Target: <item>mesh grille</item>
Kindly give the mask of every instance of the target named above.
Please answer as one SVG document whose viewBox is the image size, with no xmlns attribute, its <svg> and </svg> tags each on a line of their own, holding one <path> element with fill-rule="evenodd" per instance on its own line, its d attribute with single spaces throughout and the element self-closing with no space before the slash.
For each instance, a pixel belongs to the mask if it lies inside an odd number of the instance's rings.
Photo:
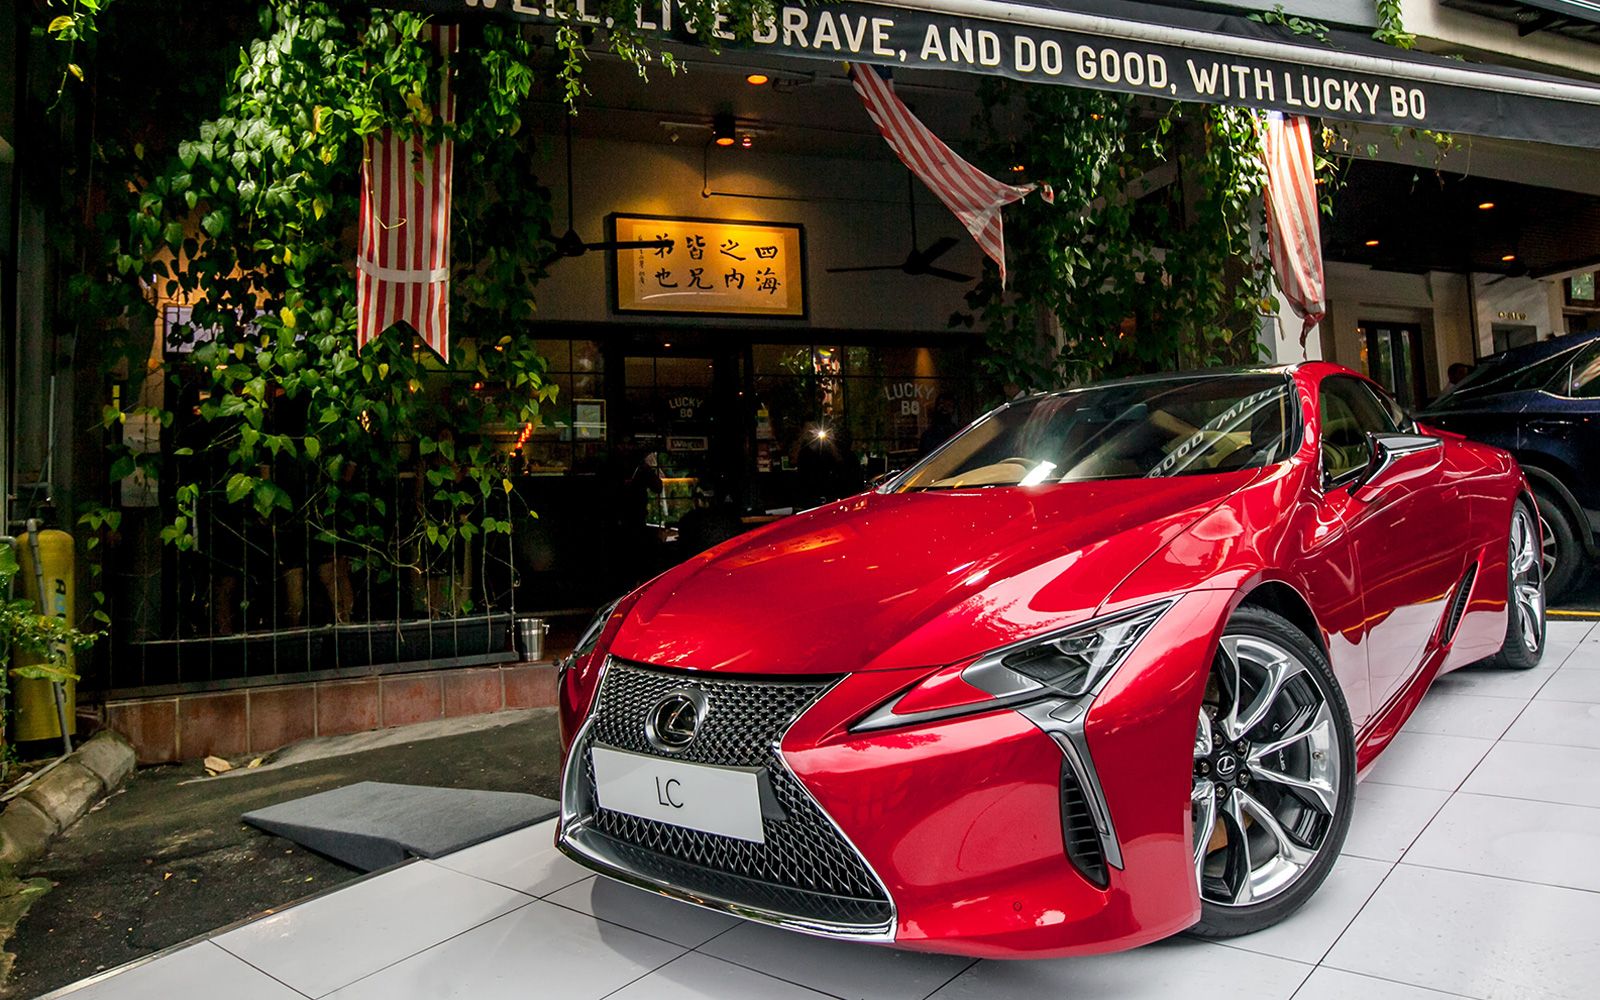
<svg viewBox="0 0 1600 1000">
<path fill-rule="evenodd" d="M 1061 802 L 1064 845 L 1069 859 L 1080 872 L 1096 884 L 1103 887 L 1109 883 L 1103 847 L 1082 788 L 1073 769 L 1064 760 L 1061 771 Z"/>
<path fill-rule="evenodd" d="M 613 661 L 604 674 L 588 742 L 580 747 L 590 829 L 607 838 L 639 874 L 691 891 L 779 912 L 849 924 L 879 924 L 892 915 L 886 892 L 860 858 L 778 759 L 776 746 L 786 728 L 831 685 L 832 679 L 776 680 L 733 679 L 664 671 Z M 721 836 L 598 808 L 589 748 L 594 743 L 681 761 L 761 768 L 778 809 L 764 808 L 764 844 Z M 707 711 L 696 740 L 678 754 L 662 754 L 648 742 L 643 728 L 647 714 L 665 693 L 684 687 L 699 689 L 706 697 Z"/>
</svg>

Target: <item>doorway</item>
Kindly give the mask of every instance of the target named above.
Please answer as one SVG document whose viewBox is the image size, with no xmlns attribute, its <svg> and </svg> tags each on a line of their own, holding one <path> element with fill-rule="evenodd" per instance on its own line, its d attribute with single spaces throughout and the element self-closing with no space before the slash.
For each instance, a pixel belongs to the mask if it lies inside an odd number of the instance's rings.
<svg viewBox="0 0 1600 1000">
<path fill-rule="evenodd" d="M 1372 379 L 1385 387 L 1407 412 L 1419 408 L 1427 398 L 1423 366 L 1422 329 L 1419 324 L 1369 321 L 1362 321 L 1358 326 L 1365 336 L 1365 356 L 1367 372 Z"/>
</svg>

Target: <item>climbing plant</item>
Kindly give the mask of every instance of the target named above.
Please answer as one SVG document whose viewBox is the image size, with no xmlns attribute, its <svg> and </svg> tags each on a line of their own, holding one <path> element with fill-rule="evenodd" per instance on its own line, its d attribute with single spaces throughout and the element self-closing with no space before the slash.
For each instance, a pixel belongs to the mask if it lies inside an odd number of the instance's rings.
<svg viewBox="0 0 1600 1000">
<path fill-rule="evenodd" d="M 989 138 L 987 154 L 996 174 L 1048 185 L 1054 202 L 1035 194 L 1005 211 L 1010 286 L 1002 288 L 992 266 L 967 298 L 971 311 L 954 317 L 957 323 L 980 326 L 988 340 L 983 363 L 995 384 L 1012 390 L 1054 387 L 1075 379 L 1164 368 L 1250 361 L 1258 356 L 1256 329 L 1269 285 L 1255 207 L 1263 181 L 1254 122 L 1246 110 L 1172 103 L 1158 113 L 1128 97 L 1112 93 L 996 81 L 983 84 L 981 124 Z"/>
<path fill-rule="evenodd" d="M 172 385 L 188 426 L 167 456 L 124 434 L 109 472 L 113 481 L 139 475 L 160 483 L 175 511 L 161 536 L 182 550 L 197 546 L 201 506 L 236 523 L 308 523 L 311 536 L 391 572 L 398 555 L 510 531 L 508 455 L 493 443 L 537 422 L 556 392 L 533 340 L 534 286 L 549 248 L 549 193 L 530 178 L 520 128 L 536 84 L 532 40 L 522 32 L 489 24 L 447 61 L 424 36 L 425 19 L 417 14 L 314 0 L 271 0 L 261 5 L 260 36 L 244 48 L 216 113 L 162 161 L 129 180 L 123 207 L 102 216 L 101 265 L 76 278 L 73 291 L 88 318 L 121 317 L 130 329 L 153 328 L 158 300 L 188 305 L 187 322 L 167 334 L 176 356 L 129 335 L 126 357 L 109 359 L 135 373 L 153 365 Z M 364 140 L 385 129 L 456 144 L 451 311 L 457 346 L 448 367 L 402 327 L 356 349 L 355 229 Z M 106 427 L 174 428 L 176 413 L 148 396 L 104 411 Z M 442 75 L 453 71 L 458 113 L 453 122 L 433 113 Z M 396 483 L 404 469 L 418 485 L 406 516 L 395 510 L 396 494 L 370 485 Z M 99 506 L 83 515 L 89 528 L 114 526 L 113 512 Z"/>
<path fill-rule="evenodd" d="M 557 74 L 567 106 L 574 109 L 585 91 L 581 73 L 591 50 L 597 47 L 613 53 L 645 75 L 653 63 L 675 73 L 682 68 L 671 52 L 661 48 L 656 33 L 641 28 L 639 0 L 540 0 L 553 27 L 552 42 L 559 55 Z M 747 41 L 758 26 L 771 23 L 777 17 L 775 0 L 674 0 L 682 30 L 697 37 L 704 46 L 717 51 L 723 41 Z M 61 90 L 71 77 L 83 81 L 85 72 L 78 56 L 80 44 L 93 40 L 101 16 L 116 0 L 47 0 L 52 15 L 47 31 L 63 44 Z M 337 4 L 353 17 L 368 9 L 377 17 L 392 4 L 344 2 Z"/>
<path fill-rule="evenodd" d="M 1377 25 L 1372 36 L 1375 39 L 1402 49 L 1412 49 L 1415 45 L 1417 36 L 1405 30 L 1402 19 L 1402 0 L 1374 0 Z"/>
</svg>

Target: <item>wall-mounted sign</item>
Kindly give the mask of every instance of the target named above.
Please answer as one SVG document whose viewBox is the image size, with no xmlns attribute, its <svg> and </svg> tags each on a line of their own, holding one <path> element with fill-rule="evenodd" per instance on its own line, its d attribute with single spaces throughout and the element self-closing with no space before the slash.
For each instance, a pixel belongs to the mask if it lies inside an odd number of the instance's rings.
<svg viewBox="0 0 1600 1000">
<path fill-rule="evenodd" d="M 1519 311 L 1498 311 L 1496 317 L 1503 320 L 1524 321 L 1527 319 L 1527 313 Z"/>
<path fill-rule="evenodd" d="M 615 310 L 626 313 L 662 313 L 799 318 L 807 316 L 803 229 L 800 225 L 616 214 L 607 218 L 614 238 L 621 241 L 672 241 L 671 247 L 614 251 Z"/>
</svg>

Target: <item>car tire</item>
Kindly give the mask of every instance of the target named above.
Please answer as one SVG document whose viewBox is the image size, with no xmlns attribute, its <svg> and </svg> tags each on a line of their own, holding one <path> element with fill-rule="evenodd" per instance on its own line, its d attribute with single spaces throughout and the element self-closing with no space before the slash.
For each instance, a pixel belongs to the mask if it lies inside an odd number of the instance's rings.
<svg viewBox="0 0 1600 1000">
<path fill-rule="evenodd" d="M 1552 602 L 1562 600 L 1579 586 L 1587 574 L 1587 556 L 1572 515 L 1565 504 L 1549 490 L 1535 488 L 1535 493 L 1542 536 L 1553 550 L 1554 562 L 1544 570 L 1544 583 L 1547 599 Z"/>
<path fill-rule="evenodd" d="M 1526 500 L 1518 499 L 1513 506 L 1508 544 L 1507 573 L 1508 598 L 1506 635 L 1501 649 L 1490 661 L 1492 665 L 1513 669 L 1527 669 L 1537 666 L 1544 654 L 1546 633 L 1545 594 L 1542 554 L 1537 532 L 1538 514 Z"/>
<path fill-rule="evenodd" d="M 1340 686 L 1320 645 L 1285 618 L 1259 607 L 1240 607 L 1226 627 L 1208 683 L 1196 733 L 1194 786 L 1191 796 L 1192 831 L 1205 829 L 1205 840 L 1191 833 L 1195 875 L 1201 890 L 1201 917 L 1188 933 L 1205 939 L 1231 938 L 1273 926 L 1300 908 L 1317 890 L 1334 865 L 1349 828 L 1356 780 L 1353 726 Z M 1244 759 L 1237 785 L 1226 787 L 1217 745 L 1220 738 Z M 1202 791 L 1216 804 L 1212 823 L 1206 824 Z M 1243 711 L 1236 693 L 1229 712 L 1229 686 L 1248 695 Z M 1230 726 L 1237 739 L 1230 745 L 1225 742 Z M 1255 887 L 1257 871 L 1263 873 L 1262 890 Z M 1281 656 L 1282 666 L 1260 665 Z M 1295 835 L 1312 832 L 1313 844 Z M 1256 713 L 1263 697 L 1267 698 L 1266 710 Z M 1264 696 L 1275 684 L 1279 694 Z M 1300 788 L 1283 782 L 1292 777 Z M 1217 848 L 1219 832 L 1226 842 Z"/>
</svg>

